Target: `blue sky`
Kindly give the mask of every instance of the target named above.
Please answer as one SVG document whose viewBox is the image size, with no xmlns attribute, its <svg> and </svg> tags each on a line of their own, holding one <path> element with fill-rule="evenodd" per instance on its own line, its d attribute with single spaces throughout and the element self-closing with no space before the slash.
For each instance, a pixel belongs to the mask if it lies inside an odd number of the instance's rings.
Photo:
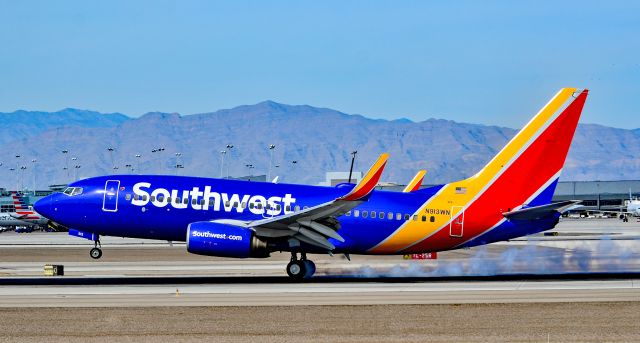
<svg viewBox="0 0 640 343">
<path fill-rule="evenodd" d="M 640 128 L 640 1 L 519 2 L 509 1 L 187 1 L 0 1 L 0 112 L 22 109 L 49 111 L 73 107 L 138 116 L 150 110 L 191 114 L 271 100 L 291 104 L 309 104 L 377 118 L 423 120 L 432 117 L 467 122 L 520 127 L 562 86 L 575 86 L 592 90 L 582 121 L 625 128 Z"/>
</svg>

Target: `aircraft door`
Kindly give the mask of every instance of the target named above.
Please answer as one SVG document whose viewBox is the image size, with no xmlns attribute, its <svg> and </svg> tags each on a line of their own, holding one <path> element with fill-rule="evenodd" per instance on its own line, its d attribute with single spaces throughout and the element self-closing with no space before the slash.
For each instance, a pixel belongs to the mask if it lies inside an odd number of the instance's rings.
<svg viewBox="0 0 640 343">
<path fill-rule="evenodd" d="M 450 233 L 450 237 L 457 237 L 461 238 L 463 236 L 464 220 L 464 211 L 462 206 L 453 206 L 451 210 Z"/>
<path fill-rule="evenodd" d="M 117 211 L 119 188 L 120 186 L 120 180 L 106 180 L 105 186 L 102 211 L 115 212 Z"/>
</svg>

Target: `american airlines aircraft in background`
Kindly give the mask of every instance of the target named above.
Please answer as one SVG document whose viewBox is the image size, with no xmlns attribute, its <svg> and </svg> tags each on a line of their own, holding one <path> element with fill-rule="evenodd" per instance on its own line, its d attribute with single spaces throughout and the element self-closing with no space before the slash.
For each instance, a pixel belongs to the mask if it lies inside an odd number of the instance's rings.
<svg viewBox="0 0 640 343">
<path fill-rule="evenodd" d="M 532 234 L 551 229 L 557 224 L 561 210 L 576 203 L 572 201 L 551 203 L 552 197 L 589 91 L 566 87 L 558 92 L 522 130 L 478 173 L 464 180 L 407 192 L 374 191 L 387 162 L 388 154 L 382 154 L 358 185 L 344 184 L 328 187 L 165 175 L 113 175 L 90 178 L 72 183 L 64 192 L 50 195 L 35 203 L 35 210 L 53 221 L 70 228 L 69 234 L 93 240 L 96 244 L 89 254 L 94 258 L 100 258 L 99 236 L 104 235 L 178 241 L 186 241 L 186 249 L 193 254 L 239 258 L 264 258 L 277 251 L 291 252 L 291 260 L 285 269 L 290 277 L 297 279 L 313 276 L 316 267 L 306 254 L 360 254 L 399 255 L 440 251 L 476 246 Z"/>
<path fill-rule="evenodd" d="M 10 216 L 26 224 L 21 225 L 40 226 L 45 227 L 49 221 L 47 218 L 40 215 L 31 208 L 28 205 L 23 196 L 18 195 L 16 192 L 12 192 L 12 198 L 15 208 L 15 212 L 10 213 Z"/>
</svg>

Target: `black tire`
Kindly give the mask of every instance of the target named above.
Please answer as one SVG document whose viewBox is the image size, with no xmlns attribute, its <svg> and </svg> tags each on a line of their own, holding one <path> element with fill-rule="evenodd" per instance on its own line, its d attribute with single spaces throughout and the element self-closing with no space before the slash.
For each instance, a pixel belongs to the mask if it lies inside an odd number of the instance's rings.
<svg viewBox="0 0 640 343">
<path fill-rule="evenodd" d="M 314 274 L 316 270 L 316 267 L 314 262 L 310 260 L 305 260 L 304 262 L 306 269 L 305 279 L 306 278 L 311 278 Z"/>
<path fill-rule="evenodd" d="M 303 279 L 306 275 L 306 264 L 301 260 L 295 260 L 297 261 L 292 261 L 288 264 L 286 269 L 288 276 L 294 280 L 299 281 Z"/>
<path fill-rule="evenodd" d="M 90 251 L 90 257 L 94 259 L 100 259 L 102 255 L 102 252 L 100 248 L 92 248 Z"/>
</svg>

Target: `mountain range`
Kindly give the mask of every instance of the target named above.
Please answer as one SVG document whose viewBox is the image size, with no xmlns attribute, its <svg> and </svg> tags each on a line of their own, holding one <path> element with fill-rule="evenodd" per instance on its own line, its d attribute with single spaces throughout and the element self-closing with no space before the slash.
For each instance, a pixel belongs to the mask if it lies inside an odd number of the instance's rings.
<svg viewBox="0 0 640 343">
<path fill-rule="evenodd" d="M 281 182 L 315 184 L 323 180 L 327 171 L 348 171 L 351 151 L 358 150 L 355 169 L 365 171 L 381 152 L 392 153 L 382 180 L 405 184 L 420 169 L 428 169 L 425 184 L 443 183 L 467 177 L 475 173 L 498 152 L 517 131 L 511 128 L 454 122 L 450 120 L 432 119 L 416 122 L 405 119 L 389 120 L 371 119 L 361 115 L 350 115 L 335 110 L 304 105 L 288 105 L 266 101 L 253 105 L 246 105 L 214 112 L 188 115 L 152 112 L 133 118 L 120 113 L 107 114 L 69 108 L 55 112 L 18 111 L 0 114 L 0 187 L 43 188 L 49 185 L 70 182 L 74 179 L 113 173 L 157 173 L 215 177 L 266 174 L 272 157 L 272 177 L 279 174 Z M 579 124 L 561 179 L 565 181 L 639 179 L 640 129 L 621 129 L 591 124 Z M 184 169 L 175 169 L 176 164 L 184 165 Z M 276 146 L 272 151 L 268 147 L 272 144 Z"/>
</svg>

